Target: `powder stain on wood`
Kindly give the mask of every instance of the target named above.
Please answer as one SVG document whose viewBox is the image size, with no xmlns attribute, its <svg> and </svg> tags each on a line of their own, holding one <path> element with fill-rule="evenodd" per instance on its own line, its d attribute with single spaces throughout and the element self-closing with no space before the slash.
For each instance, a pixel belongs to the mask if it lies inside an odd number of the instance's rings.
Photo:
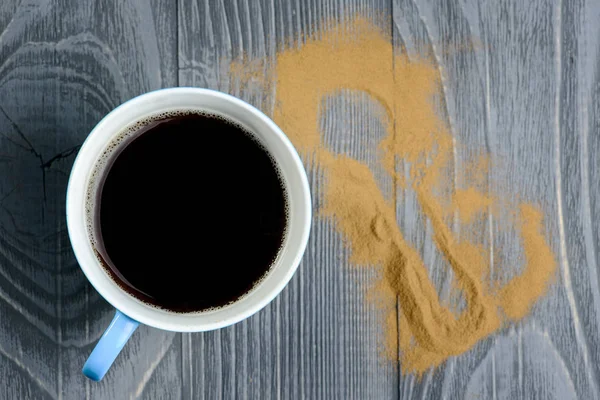
<svg viewBox="0 0 600 400">
<path fill-rule="evenodd" d="M 502 217 L 502 208 L 512 200 L 498 198 L 483 190 L 481 183 L 488 178 L 489 157 L 484 153 L 470 162 L 460 178 L 468 184 L 464 189 L 453 186 L 453 154 L 456 143 L 434 106 L 433 99 L 440 94 L 439 70 L 426 60 L 409 60 L 405 54 L 395 54 L 390 39 L 368 21 L 358 18 L 349 23 L 336 26 L 292 48 L 283 49 L 277 54 L 275 66 L 260 83 L 267 89 L 275 85 L 276 100 L 273 118 L 302 154 L 315 159 L 325 172 L 326 182 L 320 216 L 332 219 L 351 250 L 351 263 L 359 265 L 374 265 L 382 269 L 381 280 L 373 291 L 391 301 L 379 301 L 389 312 L 382 322 L 385 326 L 387 356 L 397 359 L 398 345 L 402 371 L 419 375 L 449 358 L 466 352 L 479 341 L 508 323 L 520 320 L 527 315 L 536 301 L 545 294 L 556 272 L 556 259 L 544 235 L 543 213 L 535 205 L 522 202 L 512 205 L 524 255 L 520 272 L 505 284 L 490 281 L 490 264 L 489 249 L 467 240 L 464 232 L 477 218 Z M 322 117 L 322 99 L 343 89 L 366 92 L 387 111 L 382 120 L 388 135 L 379 143 L 382 154 L 380 162 L 397 186 L 411 190 L 417 195 L 421 211 L 432 226 L 435 245 L 453 273 L 454 284 L 465 300 L 461 310 L 443 303 L 418 250 L 406 240 L 399 227 L 394 204 L 383 195 L 370 168 L 364 163 L 345 155 L 334 154 L 323 145 L 319 122 Z M 255 84 L 258 74 L 252 72 L 252 65 L 243 61 L 232 64 L 231 75 L 243 86 L 251 77 Z M 460 237 L 448 222 L 456 217 L 463 233 Z M 409 174 L 398 174 L 397 167 L 402 162 L 409 166 Z M 396 298 L 401 312 L 397 316 Z"/>
</svg>

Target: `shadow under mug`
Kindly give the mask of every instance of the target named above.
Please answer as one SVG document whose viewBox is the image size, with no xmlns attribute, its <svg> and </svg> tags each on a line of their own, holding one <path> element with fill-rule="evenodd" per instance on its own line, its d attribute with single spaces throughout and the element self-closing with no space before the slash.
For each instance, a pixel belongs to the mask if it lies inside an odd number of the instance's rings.
<svg viewBox="0 0 600 400">
<path fill-rule="evenodd" d="M 100 339 L 84 366 L 83 373 L 89 378 L 96 381 L 102 379 L 131 335 L 140 323 L 164 330 L 182 332 L 196 332 L 212 330 L 232 325 L 252 315 L 264 307 L 277 296 L 290 280 L 298 266 L 307 244 L 311 221 L 311 201 L 308 181 L 300 158 L 289 140 L 274 122 L 260 111 L 242 100 L 220 92 L 201 88 L 170 88 L 147 93 L 133 99 L 116 108 L 97 124 L 83 144 L 74 163 L 68 184 L 66 209 L 68 230 L 74 253 L 83 272 L 94 287 L 117 311 L 112 321 Z M 188 313 L 177 313 L 151 306 L 133 297 L 118 286 L 104 269 L 96 255 L 87 230 L 86 197 L 90 177 L 99 158 L 114 138 L 134 123 L 160 113 L 177 110 L 199 110 L 224 116 L 244 126 L 258 138 L 275 160 L 281 172 L 288 196 L 288 230 L 278 258 L 263 280 L 242 298 L 227 306 L 206 312 Z"/>
</svg>

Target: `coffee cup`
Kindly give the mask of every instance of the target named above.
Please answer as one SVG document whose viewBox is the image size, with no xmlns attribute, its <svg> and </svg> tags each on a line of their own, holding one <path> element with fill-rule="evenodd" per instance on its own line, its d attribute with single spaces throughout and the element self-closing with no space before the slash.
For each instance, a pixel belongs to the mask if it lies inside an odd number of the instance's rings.
<svg viewBox="0 0 600 400">
<path fill-rule="evenodd" d="M 84 375 L 93 380 L 101 380 L 140 323 L 159 329 L 180 332 L 202 332 L 226 327 L 249 317 L 264 307 L 280 293 L 295 273 L 305 250 L 309 235 L 312 211 L 308 180 L 301 160 L 290 141 L 271 119 L 250 104 L 227 94 L 212 90 L 197 88 L 170 88 L 147 93 L 128 101 L 115 109 L 102 119 L 91 132 L 82 146 L 73 165 L 68 185 L 66 213 L 69 236 L 77 260 L 86 277 L 94 287 L 116 310 L 114 318 L 100 339 L 83 368 Z M 262 279 L 243 296 L 227 305 L 204 311 L 194 312 L 176 312 L 151 305 L 130 294 L 119 285 L 107 270 L 90 235 L 89 203 L 97 200 L 89 196 L 90 181 L 98 168 L 98 163 L 109 146 L 114 146 L 115 138 L 129 128 L 153 116 L 174 113 L 180 110 L 195 110 L 199 112 L 221 116 L 238 124 L 251 132 L 272 157 L 278 168 L 287 196 L 287 225 L 285 239 L 273 264 Z M 124 141 L 119 145 L 126 146 L 128 141 Z"/>
</svg>

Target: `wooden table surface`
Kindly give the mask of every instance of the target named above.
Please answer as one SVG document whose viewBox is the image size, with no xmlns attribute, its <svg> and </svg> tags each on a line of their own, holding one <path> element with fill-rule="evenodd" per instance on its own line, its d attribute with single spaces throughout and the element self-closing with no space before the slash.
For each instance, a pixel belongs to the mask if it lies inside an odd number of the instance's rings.
<svg viewBox="0 0 600 400">
<path fill-rule="evenodd" d="M 600 399 L 600 282 L 598 277 L 600 225 L 600 3 L 596 0 L 359 0 L 0 0 L 0 399 L 181 399 L 398 399 Z M 225 330 L 181 335 L 141 326 L 102 382 L 96 384 L 83 378 L 80 368 L 113 315 L 113 309 L 87 282 L 74 259 L 65 225 L 65 193 L 68 176 L 76 151 L 93 126 L 109 111 L 127 99 L 160 87 L 191 86 L 214 88 L 256 103 L 255 95 L 234 88 L 227 77 L 228 62 L 243 54 L 273 58 L 278 47 L 318 30 L 324 20 L 342 20 L 357 13 L 377 21 L 393 33 L 394 46 L 410 55 L 433 54 L 443 80 L 448 122 L 454 136 L 462 142 L 484 147 L 494 157 L 505 159 L 503 170 L 493 172 L 523 198 L 541 205 L 546 215 L 546 224 L 559 267 L 554 286 L 526 320 L 498 332 L 419 379 L 402 373 L 401 364 L 382 361 L 378 352 L 382 333 L 376 310 L 365 299 L 365 289 L 373 278 L 371 270 L 348 267 L 348 252 L 330 223 L 315 218 L 307 252 L 294 279 L 276 300 L 253 317 Z M 323 126 L 330 145 L 354 154 L 370 151 L 356 143 L 376 142 L 384 133 L 376 106 L 365 95 L 346 93 L 329 99 Z M 414 204 L 408 201 L 399 207 L 399 223 L 408 237 L 429 237 L 415 218 Z M 313 191 L 318 192 L 320 181 L 308 165 Z M 475 51 L 449 51 L 462 46 L 475 46 Z"/>
</svg>

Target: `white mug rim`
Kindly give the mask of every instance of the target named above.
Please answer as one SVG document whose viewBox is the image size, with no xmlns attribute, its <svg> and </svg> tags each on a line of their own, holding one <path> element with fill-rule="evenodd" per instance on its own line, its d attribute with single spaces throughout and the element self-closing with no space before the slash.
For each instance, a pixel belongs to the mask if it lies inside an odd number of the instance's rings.
<svg viewBox="0 0 600 400">
<path fill-rule="evenodd" d="M 307 177 L 301 159 L 290 141 L 276 124 L 258 109 L 238 98 L 215 90 L 201 88 L 179 87 L 156 90 L 140 95 L 120 105 L 104 117 L 92 130 L 82 145 L 73 165 L 67 189 L 66 217 L 69 236 L 77 261 L 90 283 L 115 308 L 141 323 L 164 330 L 183 332 L 208 331 L 231 325 L 252 315 L 270 303 L 285 287 L 296 271 L 308 242 L 312 215 L 310 191 Z M 135 116 L 135 109 L 142 104 L 154 104 L 165 100 L 169 96 L 193 96 L 205 100 L 210 98 L 227 103 L 245 113 L 250 113 L 263 126 L 267 127 L 269 133 L 261 132 L 270 136 L 286 154 L 272 154 L 276 160 L 284 156 L 292 167 L 281 172 L 285 175 L 291 174 L 299 185 L 296 190 L 302 194 L 293 199 L 296 215 L 294 227 L 290 222 L 287 235 L 293 235 L 294 241 L 284 246 L 285 260 L 275 264 L 260 284 L 243 297 L 230 305 L 206 312 L 194 313 L 176 313 L 152 306 L 139 300 L 120 288 L 104 269 L 95 255 L 93 247 L 87 234 L 85 204 L 87 187 L 90 175 L 101 152 L 112 139 L 126 128 L 128 124 L 119 127 L 111 126 L 118 119 L 128 118 L 133 122 L 145 118 L 141 115 Z M 164 107 L 153 110 L 150 114 L 158 114 L 165 111 Z M 212 110 L 198 105 L 197 109 Z M 174 107 L 176 109 L 193 107 Z"/>
</svg>

